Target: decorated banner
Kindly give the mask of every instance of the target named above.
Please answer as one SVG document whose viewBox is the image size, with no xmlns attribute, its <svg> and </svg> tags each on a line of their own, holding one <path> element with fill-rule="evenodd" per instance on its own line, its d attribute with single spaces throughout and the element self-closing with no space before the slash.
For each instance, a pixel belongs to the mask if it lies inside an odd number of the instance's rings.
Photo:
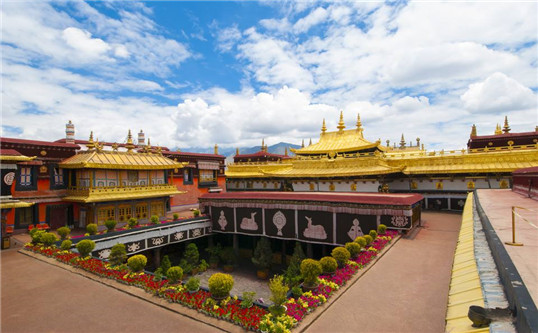
<svg viewBox="0 0 538 333">
<path fill-rule="evenodd" d="M 212 207 L 211 209 L 212 227 L 213 231 L 224 232 L 235 232 L 234 225 L 234 212 L 233 208 L 221 207 Z"/>
<path fill-rule="evenodd" d="M 297 233 L 295 229 L 295 210 L 279 209 L 265 209 L 265 233 L 267 236 L 274 237 L 290 239 L 297 239 Z"/>
<path fill-rule="evenodd" d="M 345 243 L 353 241 L 356 237 L 363 236 L 369 233 L 370 230 L 377 230 L 377 215 L 366 215 L 344 214 L 337 214 L 336 220 L 337 232 L 336 243 L 344 245 Z"/>
<path fill-rule="evenodd" d="M 306 211 L 302 210 L 298 212 L 298 238 L 302 240 L 314 242 L 333 243 L 333 213 L 320 211 Z"/>
<path fill-rule="evenodd" d="M 237 226 L 236 232 L 242 233 L 255 234 L 263 234 L 263 223 L 262 208 L 236 208 L 236 228 Z"/>
</svg>

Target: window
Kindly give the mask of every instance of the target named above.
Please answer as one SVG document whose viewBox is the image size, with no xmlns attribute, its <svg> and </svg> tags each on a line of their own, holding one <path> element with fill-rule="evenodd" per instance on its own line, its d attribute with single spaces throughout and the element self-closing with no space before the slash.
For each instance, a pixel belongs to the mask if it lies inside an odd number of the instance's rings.
<svg viewBox="0 0 538 333">
<path fill-rule="evenodd" d="M 155 215 L 160 216 L 158 217 L 164 216 L 164 206 L 162 202 L 151 202 L 151 215 Z"/>
<path fill-rule="evenodd" d="M 184 185 L 188 185 L 193 184 L 193 175 L 192 168 L 184 168 L 183 171 L 183 183 Z"/>
<path fill-rule="evenodd" d="M 120 222 L 126 221 L 130 218 L 132 217 L 132 208 L 129 204 L 129 206 L 119 206 L 118 211 L 118 217 Z"/>
<path fill-rule="evenodd" d="M 216 179 L 215 170 L 199 170 L 199 182 L 202 183 L 212 183 L 216 182 Z"/>
<path fill-rule="evenodd" d="M 50 189 L 61 189 L 66 188 L 66 183 L 65 178 L 67 178 L 65 174 L 65 170 L 64 169 L 60 169 L 57 165 L 51 165 L 49 166 L 50 174 Z"/>
<path fill-rule="evenodd" d="M 28 207 L 26 208 L 19 208 L 15 209 L 16 218 L 15 219 L 15 228 L 18 229 L 27 229 L 28 225 L 29 225 L 33 223 L 33 215 L 34 207 Z"/>
<path fill-rule="evenodd" d="M 20 166 L 17 171 L 16 183 L 15 188 L 17 191 L 21 191 L 36 190 L 37 188 L 36 173 L 35 175 L 36 169 L 31 166 Z"/>
<path fill-rule="evenodd" d="M 147 203 L 139 203 L 141 204 L 137 204 L 135 210 L 137 219 L 142 219 L 147 218 L 147 212 L 148 206 L 147 208 Z"/>
<path fill-rule="evenodd" d="M 98 213 L 98 225 L 103 225 L 106 220 L 116 220 L 115 215 L 115 208 L 112 206 L 109 206 L 105 207 L 99 208 Z"/>
<path fill-rule="evenodd" d="M 30 167 L 22 167 L 20 170 L 20 185 L 25 186 L 31 186 L 32 184 L 32 168 Z"/>
<path fill-rule="evenodd" d="M 134 170 L 129 170 L 127 173 L 127 175 L 129 182 L 134 183 L 138 182 L 139 180 L 139 178 L 138 171 Z"/>
</svg>

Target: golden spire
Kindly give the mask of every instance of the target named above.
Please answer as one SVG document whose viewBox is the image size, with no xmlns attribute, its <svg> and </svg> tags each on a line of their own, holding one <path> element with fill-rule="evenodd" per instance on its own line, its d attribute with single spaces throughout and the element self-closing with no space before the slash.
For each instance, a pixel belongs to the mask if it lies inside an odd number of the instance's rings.
<svg viewBox="0 0 538 333">
<path fill-rule="evenodd" d="M 302 148 L 306 147 L 304 145 L 304 138 L 302 141 L 301 148 Z"/>
<path fill-rule="evenodd" d="M 473 123 L 471 132 L 470 137 L 474 137 L 477 136 L 477 131 L 475 123 L 474 125 Z"/>
<path fill-rule="evenodd" d="M 386 146 L 389 147 L 390 147 L 390 140 L 386 140 Z"/>
<path fill-rule="evenodd" d="M 325 133 L 327 129 L 326 127 L 325 120 L 324 118 L 323 121 L 323 122 L 321 130 L 322 130 L 322 133 Z"/>
<path fill-rule="evenodd" d="M 345 126 L 343 118 L 343 111 L 341 111 L 340 116 L 339 122 L 337 127 L 340 133 L 341 132 L 345 129 Z"/>
<path fill-rule="evenodd" d="M 112 146 L 113 151 L 118 151 L 118 144 L 116 143 L 115 142 Z"/>
<path fill-rule="evenodd" d="M 87 144 L 86 145 L 89 151 L 90 150 L 92 149 L 96 147 L 95 146 L 93 139 L 93 131 L 91 131 L 89 139 Z"/>
<path fill-rule="evenodd" d="M 132 151 L 136 146 L 133 144 L 131 131 L 129 128 L 127 140 L 127 144 L 125 145 L 125 149 L 126 147 L 128 153 L 131 153 Z"/>
<path fill-rule="evenodd" d="M 507 116 L 505 116 L 504 124 L 503 129 L 503 131 L 505 134 L 510 132 L 511 128 L 510 128 L 508 123 Z"/>
<path fill-rule="evenodd" d="M 312 145 L 312 139 L 310 137 L 309 146 Z"/>
<path fill-rule="evenodd" d="M 405 148 L 406 144 L 404 137 L 404 135 L 402 132 L 400 144 L 400 148 Z"/>
<path fill-rule="evenodd" d="M 285 154 L 283 155 L 288 156 L 288 150 L 286 146 L 285 149 Z"/>
<path fill-rule="evenodd" d="M 265 149 L 264 138 L 262 138 L 261 151 L 267 151 Z"/>
<path fill-rule="evenodd" d="M 494 133 L 495 135 L 499 135 L 503 133 L 502 132 L 500 124 L 497 124 L 496 127 L 496 129 Z"/>
<path fill-rule="evenodd" d="M 219 145 L 215 144 L 214 149 L 214 154 L 217 155 L 218 155 L 218 146 Z"/>
<path fill-rule="evenodd" d="M 362 129 L 362 125 L 360 117 L 360 116 L 359 112 L 357 116 L 357 121 L 356 125 L 357 129 Z"/>
<path fill-rule="evenodd" d="M 239 155 L 239 148 L 236 148 L 236 153 L 235 154 L 236 156 Z"/>
</svg>

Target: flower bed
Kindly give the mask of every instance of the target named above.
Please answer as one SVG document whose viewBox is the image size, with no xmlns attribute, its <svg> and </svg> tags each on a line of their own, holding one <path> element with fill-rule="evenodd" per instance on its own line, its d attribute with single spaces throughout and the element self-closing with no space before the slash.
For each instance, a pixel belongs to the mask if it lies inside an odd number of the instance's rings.
<svg viewBox="0 0 538 333">
<path fill-rule="evenodd" d="M 227 298 L 219 303 L 215 302 L 204 289 L 190 294 L 183 285 L 172 286 L 168 284 L 166 280 L 154 281 L 154 276 L 143 272 L 139 273 L 131 273 L 126 267 L 112 267 L 108 262 L 94 258 L 83 259 L 76 253 L 65 251 L 52 247 L 45 247 L 41 245 L 26 244 L 24 249 L 51 257 L 61 262 L 87 271 L 102 277 L 108 278 L 129 285 L 137 286 L 152 294 L 172 302 L 178 303 L 211 316 L 229 321 L 248 330 L 273 332 L 277 331 L 288 332 L 309 313 L 325 302 L 360 269 L 373 260 L 381 249 L 385 247 L 398 232 L 388 230 L 385 235 L 377 238 L 366 251 L 362 251 L 357 258 L 349 261 L 333 275 L 320 275 L 320 285 L 316 290 L 304 293 L 298 298 L 289 298 L 285 305 L 287 309 L 284 315 L 275 318 L 264 308 L 257 305 L 247 308 L 241 307 L 241 300 L 236 296 Z"/>
</svg>

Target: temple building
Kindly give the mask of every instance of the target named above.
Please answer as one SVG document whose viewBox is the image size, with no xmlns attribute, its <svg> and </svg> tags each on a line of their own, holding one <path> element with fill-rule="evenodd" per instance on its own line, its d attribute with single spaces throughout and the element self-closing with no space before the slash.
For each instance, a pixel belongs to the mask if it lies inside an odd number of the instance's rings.
<svg viewBox="0 0 538 333">
<path fill-rule="evenodd" d="M 498 125 L 494 135 L 478 136 L 474 124 L 467 149 L 444 151 L 426 151 L 418 138 L 416 145 L 406 144 L 403 134 L 399 146 L 381 145 L 381 140 L 371 141 L 364 138 L 362 123 L 358 115 L 355 128 L 346 129 L 341 112 L 337 131 L 328 131 L 323 120 L 320 137 L 318 142 L 293 151 L 296 157 L 274 161 L 237 161 L 229 165 L 226 174 L 228 191 L 268 191 L 375 192 L 400 192 L 421 193 L 425 198 L 423 204 L 425 208 L 461 210 L 465 202 L 467 192 L 476 188 L 510 188 L 512 183 L 512 172 L 517 169 L 538 166 L 538 128 L 533 132 L 511 133 L 507 118 L 502 131 Z"/>
</svg>

